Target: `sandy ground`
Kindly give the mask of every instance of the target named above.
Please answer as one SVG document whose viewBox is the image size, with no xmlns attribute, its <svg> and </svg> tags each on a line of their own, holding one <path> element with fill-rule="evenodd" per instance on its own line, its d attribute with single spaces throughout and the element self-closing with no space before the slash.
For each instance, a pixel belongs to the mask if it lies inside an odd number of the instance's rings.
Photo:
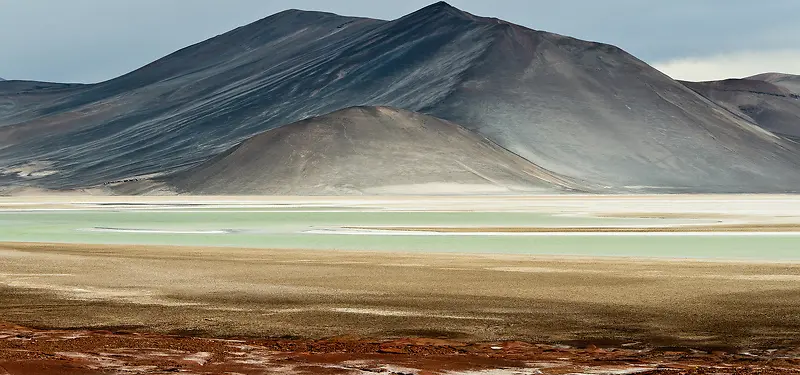
<svg viewBox="0 0 800 375">
<path fill-rule="evenodd" d="M 478 341 L 493 340 L 521 340 L 533 342 L 558 342 L 589 341 L 608 344 L 640 341 L 661 345 L 699 346 L 771 347 L 797 344 L 800 329 L 800 265 L 618 259 L 565 259 L 494 255 L 403 254 L 392 253 L 106 245 L 21 244 L 0 243 L 0 315 L 4 320 L 24 325 L 61 328 L 120 327 L 166 333 L 190 332 L 210 336 L 294 336 L 318 338 L 349 334 L 374 338 L 418 336 Z"/>
<path fill-rule="evenodd" d="M 11 324 L 0 325 L 0 374 L 222 374 L 433 374 L 454 375 L 615 374 L 638 372 L 653 374 L 800 374 L 800 264 L 618 259 L 558 258 L 498 255 L 462 255 L 108 245 L 1 243 L 0 248 L 0 317 Z"/>
</svg>

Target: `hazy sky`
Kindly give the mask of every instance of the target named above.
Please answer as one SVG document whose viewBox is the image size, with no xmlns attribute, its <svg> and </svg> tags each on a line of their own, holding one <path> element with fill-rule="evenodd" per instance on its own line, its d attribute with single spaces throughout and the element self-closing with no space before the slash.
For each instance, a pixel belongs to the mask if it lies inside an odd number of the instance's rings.
<svg viewBox="0 0 800 375">
<path fill-rule="evenodd" d="M 341 14 L 387 19 L 397 18 L 434 2 L 430 0 L 63 0 L 0 0 L 0 78 L 66 82 L 97 82 L 123 74 L 183 47 L 289 8 L 330 11 Z M 800 74 L 800 0 L 451 0 L 450 4 L 474 14 L 500 18 L 532 28 L 617 45 L 676 78 L 696 80 L 745 76 L 768 71 L 777 71 Z"/>
</svg>

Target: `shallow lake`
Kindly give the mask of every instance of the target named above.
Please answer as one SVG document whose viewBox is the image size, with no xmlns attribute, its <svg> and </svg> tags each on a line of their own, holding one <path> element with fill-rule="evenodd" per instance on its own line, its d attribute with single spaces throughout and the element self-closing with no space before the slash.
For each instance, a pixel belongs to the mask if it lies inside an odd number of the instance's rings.
<svg viewBox="0 0 800 375">
<path fill-rule="evenodd" d="M 593 236 L 581 235 L 496 236 L 398 235 L 369 235 L 315 234 L 306 231 L 341 226 L 516 226 L 574 227 L 579 226 L 638 226 L 709 222 L 674 219 L 623 219 L 582 217 L 520 212 L 360 212 L 326 208 L 318 210 L 260 210 L 248 209 L 210 210 L 204 209 L 160 210 L 129 210 L 125 209 L 42 211 L 0 211 L 0 241 L 178 245 L 302 249 L 322 249 L 433 252 L 496 253 L 546 255 L 646 257 L 764 260 L 770 261 L 800 260 L 800 234 L 775 234 L 748 236 L 719 233 L 663 236 L 644 233 L 637 234 Z"/>
</svg>

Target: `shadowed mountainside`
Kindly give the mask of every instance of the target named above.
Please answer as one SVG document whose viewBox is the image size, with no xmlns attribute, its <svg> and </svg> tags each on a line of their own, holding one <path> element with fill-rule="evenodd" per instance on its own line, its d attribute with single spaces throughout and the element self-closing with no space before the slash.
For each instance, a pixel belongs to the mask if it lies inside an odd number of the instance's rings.
<svg viewBox="0 0 800 375">
<path fill-rule="evenodd" d="M 443 3 L 438 3 L 391 22 L 293 10 L 285 11 L 182 50 L 124 76 L 94 85 L 47 86 L 27 91 L 0 85 L 0 167 L 6 171 L 0 184 L 24 184 L 57 189 L 89 186 L 143 175 L 173 173 L 195 166 L 254 134 L 304 119 L 355 106 L 388 106 L 432 115 L 462 125 L 546 170 L 574 181 L 588 181 L 583 190 L 606 192 L 791 192 L 800 184 L 798 145 L 759 127 L 707 99 L 618 48 L 533 30 L 495 19 L 476 17 Z M 352 164 L 362 182 L 372 180 L 374 171 Z M 390 157 L 376 149 L 373 159 Z"/>
<path fill-rule="evenodd" d="M 25 139 L 19 135 L 37 136 L 46 131 L 57 127 L 60 119 L 55 116 L 41 116 L 38 108 L 58 101 L 73 93 L 86 85 L 23 81 L 3 81 L 0 85 L 0 124 L 10 124 L 0 127 L 0 144 L 6 145 L 17 139 Z M 81 115 L 77 113 L 68 113 L 66 117 L 73 117 Z M 18 123 L 26 125 L 13 126 Z M 40 121 L 29 121 L 36 118 Z"/>
<path fill-rule="evenodd" d="M 699 82 L 682 82 L 687 86 L 711 100 L 721 105 L 733 113 L 774 133 L 796 140 L 800 140 L 800 96 L 792 92 L 789 88 L 765 81 L 749 78 L 751 79 L 730 79 L 721 81 Z M 769 77 L 767 74 L 761 77 Z"/>
<path fill-rule="evenodd" d="M 205 163 L 165 179 L 167 183 L 183 193 L 204 194 L 290 194 L 314 195 L 319 194 L 452 193 L 552 192 L 552 186 L 569 186 L 573 184 L 550 174 L 521 158 L 455 124 L 421 114 L 384 107 L 356 107 L 309 119 L 261 133 Z M 368 181 L 362 178 L 366 170 L 370 177 Z"/>
</svg>

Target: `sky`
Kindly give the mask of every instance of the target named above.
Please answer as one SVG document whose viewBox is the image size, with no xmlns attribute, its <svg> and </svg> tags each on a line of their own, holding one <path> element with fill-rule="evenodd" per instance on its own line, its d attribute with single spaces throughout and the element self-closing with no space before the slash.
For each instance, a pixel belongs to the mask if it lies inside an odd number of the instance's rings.
<svg viewBox="0 0 800 375">
<path fill-rule="evenodd" d="M 0 0 L 0 78 L 91 83 L 107 80 L 135 69 L 177 50 L 286 9 L 321 10 L 347 15 L 386 19 L 394 19 L 430 4 L 432 0 L 46 0 Z M 491 0 L 451 0 L 451 5 L 477 15 L 499 18 L 528 27 L 618 46 L 677 79 L 708 80 L 747 76 L 770 71 L 800 74 L 800 0 Z"/>
</svg>

